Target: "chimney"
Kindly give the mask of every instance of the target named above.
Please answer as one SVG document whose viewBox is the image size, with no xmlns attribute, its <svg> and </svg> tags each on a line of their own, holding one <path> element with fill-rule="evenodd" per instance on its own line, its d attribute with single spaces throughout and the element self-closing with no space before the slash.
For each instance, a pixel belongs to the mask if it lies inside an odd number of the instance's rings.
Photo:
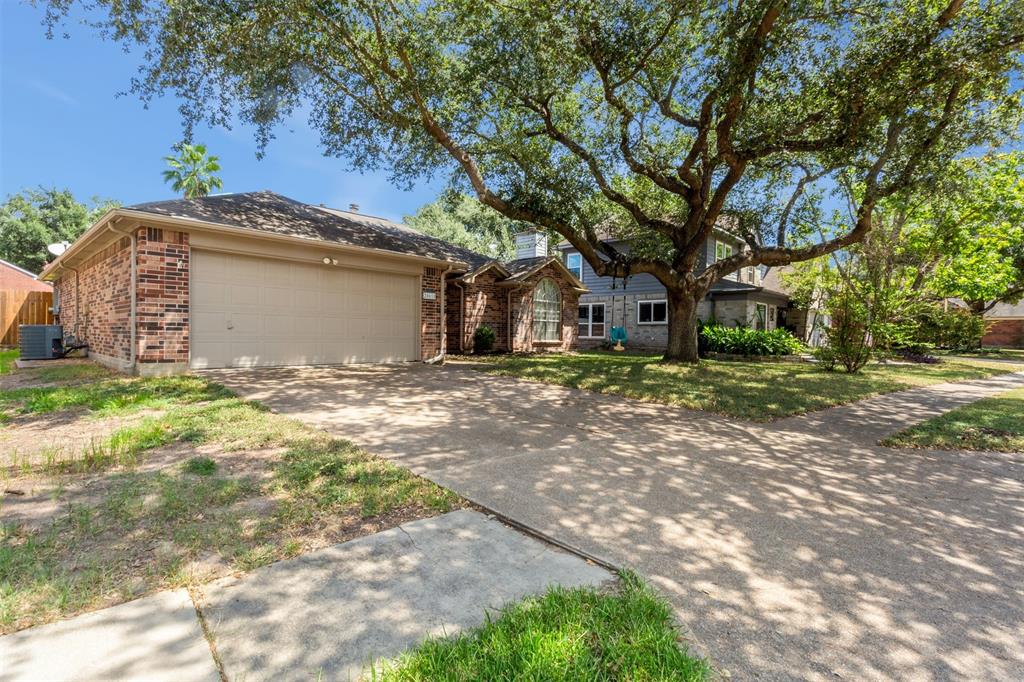
<svg viewBox="0 0 1024 682">
<path fill-rule="evenodd" d="M 359 211 L 359 205 L 355 203 L 350 203 L 349 206 L 349 211 L 353 213 L 358 213 Z"/>
<path fill-rule="evenodd" d="M 514 235 L 517 260 L 530 258 L 548 256 L 548 239 L 546 234 L 536 230 L 528 230 Z"/>
</svg>

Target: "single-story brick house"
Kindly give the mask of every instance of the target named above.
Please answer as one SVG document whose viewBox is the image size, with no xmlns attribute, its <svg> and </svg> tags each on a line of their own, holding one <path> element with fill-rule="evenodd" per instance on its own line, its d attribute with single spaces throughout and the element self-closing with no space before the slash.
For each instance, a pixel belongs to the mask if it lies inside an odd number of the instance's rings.
<svg viewBox="0 0 1024 682">
<path fill-rule="evenodd" d="M 577 336 L 577 301 L 586 290 L 557 257 L 547 256 L 546 238 L 537 232 L 517 236 L 518 258 L 506 264 L 380 218 L 307 204 L 267 191 L 145 203 L 111 210 L 45 269 L 40 278 L 54 282 L 56 314 L 65 334 L 88 344 L 91 358 L 118 369 L 146 375 L 171 373 L 202 368 L 334 364 L 439 360 L 449 348 L 470 350 L 475 329 L 486 322 L 497 332 L 497 349 L 516 351 L 574 347 Z"/>
<path fill-rule="evenodd" d="M 1017 348 L 1024 348 L 1024 301 L 1015 304 L 1001 303 L 996 305 L 989 311 L 984 316 L 988 324 L 985 334 L 982 339 L 982 346 Z"/>
</svg>

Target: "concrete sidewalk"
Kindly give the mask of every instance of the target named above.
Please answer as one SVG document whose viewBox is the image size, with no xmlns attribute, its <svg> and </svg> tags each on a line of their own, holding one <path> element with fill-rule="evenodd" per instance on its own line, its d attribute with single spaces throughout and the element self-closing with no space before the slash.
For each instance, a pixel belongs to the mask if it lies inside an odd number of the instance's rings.
<svg viewBox="0 0 1024 682">
<path fill-rule="evenodd" d="M 613 578 L 611 573 L 474 511 L 463 510 L 411 523 L 259 569 L 251 573 L 202 587 L 201 607 L 228 680 L 342 680 L 356 677 L 374 658 L 395 656 L 429 636 L 454 633 L 484 623 L 485 612 L 557 584 L 565 586 L 599 585 Z M 188 592 L 177 589 L 60 622 L 0 637 L 0 682 L 112 680 L 181 681 L 221 679 Z"/>
<path fill-rule="evenodd" d="M 459 367 L 376 367 L 217 371 L 215 377 L 243 395 L 353 441 L 541 533 L 615 565 L 633 567 L 669 597 L 697 643 L 737 679 L 863 680 L 1024 679 L 1024 470 L 1018 456 L 892 449 L 877 445 L 878 436 L 977 399 L 1024 385 L 1024 374 L 905 391 L 806 416 L 760 424 L 532 382 L 490 376 Z"/>
</svg>

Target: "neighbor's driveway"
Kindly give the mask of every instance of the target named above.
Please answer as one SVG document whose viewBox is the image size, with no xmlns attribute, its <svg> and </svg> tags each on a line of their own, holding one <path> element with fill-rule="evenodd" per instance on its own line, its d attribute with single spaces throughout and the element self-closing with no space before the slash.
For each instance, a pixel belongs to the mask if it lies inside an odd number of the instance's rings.
<svg viewBox="0 0 1024 682">
<path fill-rule="evenodd" d="M 487 376 L 465 368 L 416 366 L 316 368 L 211 372 L 243 395 L 354 441 L 515 520 L 617 565 L 634 567 L 668 594 L 698 644 L 738 679 L 1024 679 L 1024 465 L 1022 457 L 892 450 L 874 445 L 879 436 L 967 401 L 1024 384 L 1024 374 L 910 391 L 764 426 L 541 384 Z"/>
</svg>

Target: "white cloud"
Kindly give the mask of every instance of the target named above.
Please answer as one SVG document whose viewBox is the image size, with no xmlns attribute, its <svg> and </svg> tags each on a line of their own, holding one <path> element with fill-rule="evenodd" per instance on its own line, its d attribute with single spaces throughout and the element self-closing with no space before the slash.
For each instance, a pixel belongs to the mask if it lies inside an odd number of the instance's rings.
<svg viewBox="0 0 1024 682">
<path fill-rule="evenodd" d="M 63 103 L 70 106 L 78 107 L 80 104 L 78 100 L 64 91 L 46 82 L 36 79 L 32 79 L 27 82 L 32 88 L 45 96 Z"/>
</svg>

